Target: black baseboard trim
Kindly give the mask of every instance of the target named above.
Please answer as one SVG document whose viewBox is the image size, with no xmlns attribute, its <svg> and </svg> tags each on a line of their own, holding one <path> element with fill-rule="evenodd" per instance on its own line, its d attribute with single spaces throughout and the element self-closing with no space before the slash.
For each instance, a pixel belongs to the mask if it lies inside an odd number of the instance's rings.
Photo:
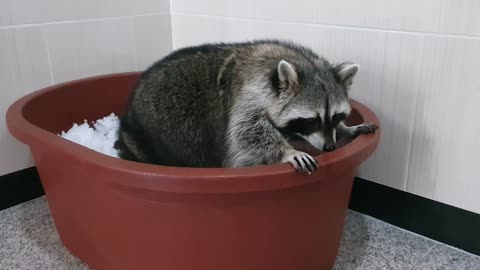
<svg viewBox="0 0 480 270">
<path fill-rule="evenodd" d="M 376 218 L 401 228 L 458 248 L 480 256 L 480 214 L 478 214 L 409 193 L 395 189 L 356 177 L 353 188 L 349 208 L 353 210 Z"/>
<path fill-rule="evenodd" d="M 396 226 L 438 241 L 480 256 L 480 214 L 478 214 L 392 188 L 359 178 L 355 178 L 349 208 L 353 210 L 379 219 Z M 44 195 L 44 191 L 36 167 L 32 167 L 9 174 L 0 176 L 0 210 L 31 200 Z"/>
<path fill-rule="evenodd" d="M 44 190 L 39 177 L 36 167 L 31 167 L 26 169 L 14 172 L 6 175 L 0 176 L 0 211 L 16 205 L 39 197 L 44 195 Z"/>
</svg>

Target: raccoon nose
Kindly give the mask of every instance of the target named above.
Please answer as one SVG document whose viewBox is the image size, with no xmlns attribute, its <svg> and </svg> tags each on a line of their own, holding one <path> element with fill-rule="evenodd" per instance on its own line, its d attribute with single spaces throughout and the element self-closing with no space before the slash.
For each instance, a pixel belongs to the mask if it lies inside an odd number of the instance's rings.
<svg viewBox="0 0 480 270">
<path fill-rule="evenodd" d="M 328 143 L 324 145 L 323 150 L 325 152 L 330 152 L 335 150 L 335 144 L 332 143 Z"/>
</svg>

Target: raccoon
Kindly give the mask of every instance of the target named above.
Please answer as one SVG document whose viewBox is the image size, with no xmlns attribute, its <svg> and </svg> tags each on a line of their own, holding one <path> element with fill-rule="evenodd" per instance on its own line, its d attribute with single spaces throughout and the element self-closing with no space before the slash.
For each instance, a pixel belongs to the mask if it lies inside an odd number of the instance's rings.
<svg viewBox="0 0 480 270">
<path fill-rule="evenodd" d="M 238 43 L 212 43 L 178 49 L 155 63 L 140 75 L 138 83 L 131 95 L 126 112 L 121 118 L 117 147 L 121 158 L 138 162 L 183 167 L 245 167 L 290 162 L 297 171 L 310 173 L 318 168 L 318 162 L 309 154 L 295 150 L 288 142 L 289 138 L 300 137 L 316 148 L 325 151 L 334 151 L 336 139 L 340 136 L 354 136 L 374 132 L 377 127 L 369 123 L 348 127 L 344 122 L 351 110 L 348 94 L 353 78 L 359 69 L 357 64 L 346 62 L 334 65 L 304 46 L 289 41 L 273 40 L 257 40 Z"/>
</svg>

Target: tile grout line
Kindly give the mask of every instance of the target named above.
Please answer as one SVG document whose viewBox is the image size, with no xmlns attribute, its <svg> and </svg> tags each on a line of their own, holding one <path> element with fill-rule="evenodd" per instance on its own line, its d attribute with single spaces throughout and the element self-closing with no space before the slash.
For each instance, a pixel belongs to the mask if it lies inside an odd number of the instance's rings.
<svg viewBox="0 0 480 270">
<path fill-rule="evenodd" d="M 418 102 L 418 101 L 420 94 L 420 89 L 421 77 L 423 66 L 425 54 L 424 52 L 425 46 L 425 38 L 426 37 L 422 36 L 421 50 L 421 54 L 419 66 L 420 66 L 418 74 L 419 74 L 417 81 L 417 85 L 416 89 L 414 105 L 413 110 L 413 120 L 411 124 L 410 133 L 410 140 L 408 146 L 407 158 L 407 162 L 405 172 L 405 183 L 404 190 L 408 192 L 409 188 L 410 178 L 410 163 L 412 155 L 413 142 L 414 140 L 413 135 L 416 122 L 417 118 L 416 117 Z"/>
<path fill-rule="evenodd" d="M 169 8 L 170 27 L 170 31 L 171 31 L 170 35 L 171 39 L 171 50 L 175 50 L 176 48 L 176 46 L 174 36 L 174 31 L 173 16 L 174 12 L 173 11 L 173 0 L 170 0 L 169 3 L 170 3 Z"/>
<path fill-rule="evenodd" d="M 16 24 L 6 25 L 0 26 L 0 30 L 5 29 L 19 28 L 26 27 L 32 27 L 42 25 L 52 25 L 68 23 L 77 23 L 88 22 L 101 21 L 117 19 L 123 19 L 133 17 L 151 16 L 162 15 L 170 15 L 170 12 L 156 12 L 152 13 L 145 13 L 129 15 L 113 16 L 100 17 L 92 18 L 85 18 L 69 20 L 49 21 L 41 21 L 29 23 Z"/>
<path fill-rule="evenodd" d="M 383 34 L 383 45 L 381 69 L 380 78 L 382 78 L 380 81 L 380 89 L 383 89 L 383 85 L 385 82 L 384 78 L 386 62 L 387 47 L 389 38 L 390 38 L 389 33 L 385 32 Z M 382 107 L 381 105 L 384 94 L 385 91 L 380 91 L 380 96 L 378 100 L 379 104 L 375 104 L 379 109 L 379 114 L 380 112 L 379 118 L 380 118 L 382 111 Z M 377 162 L 376 161 L 373 167 L 373 176 L 378 179 L 378 173 L 379 167 Z M 378 155 L 375 157 L 378 158 Z"/>
<path fill-rule="evenodd" d="M 54 85 L 55 81 L 54 79 L 53 68 L 52 64 L 51 55 L 50 44 L 49 44 L 47 35 L 45 27 L 41 26 L 39 26 L 43 41 L 46 48 L 47 58 L 49 67 L 50 77 L 50 81 L 51 85 Z"/>
<path fill-rule="evenodd" d="M 343 29 L 372 31 L 383 32 L 417 35 L 422 35 L 435 36 L 455 38 L 472 39 L 480 39 L 480 36 L 472 35 L 459 34 L 445 33 L 439 33 L 423 31 L 406 30 L 386 29 L 386 28 L 358 26 L 352 25 L 331 24 L 318 22 L 314 23 L 288 20 L 262 19 L 251 17 L 222 16 L 218 15 L 211 15 L 196 13 L 172 12 L 171 16 L 172 15 L 188 16 L 213 18 L 245 21 L 278 23 L 309 26 L 316 27 L 326 27 Z"/>
<path fill-rule="evenodd" d="M 137 16 L 132 16 L 131 19 L 132 29 L 133 33 L 133 48 L 134 64 L 134 68 L 137 72 L 138 70 L 139 64 L 137 42 L 138 42 L 137 37 L 136 17 Z"/>
</svg>

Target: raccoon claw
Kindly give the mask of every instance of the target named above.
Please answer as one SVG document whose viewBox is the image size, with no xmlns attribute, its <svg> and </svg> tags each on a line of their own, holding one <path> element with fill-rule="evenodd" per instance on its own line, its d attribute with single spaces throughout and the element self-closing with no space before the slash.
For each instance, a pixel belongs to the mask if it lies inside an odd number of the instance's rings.
<svg viewBox="0 0 480 270">
<path fill-rule="evenodd" d="M 306 172 L 310 174 L 317 169 L 318 169 L 318 163 L 315 158 L 314 158 L 304 152 L 296 151 L 286 155 L 283 161 L 284 162 L 288 162 L 292 164 L 293 166 L 297 171 Z"/>
<path fill-rule="evenodd" d="M 375 133 L 375 131 L 379 128 L 376 124 L 372 123 L 366 123 L 358 126 L 357 127 L 355 131 L 356 135 L 365 134 L 370 134 Z"/>
</svg>

